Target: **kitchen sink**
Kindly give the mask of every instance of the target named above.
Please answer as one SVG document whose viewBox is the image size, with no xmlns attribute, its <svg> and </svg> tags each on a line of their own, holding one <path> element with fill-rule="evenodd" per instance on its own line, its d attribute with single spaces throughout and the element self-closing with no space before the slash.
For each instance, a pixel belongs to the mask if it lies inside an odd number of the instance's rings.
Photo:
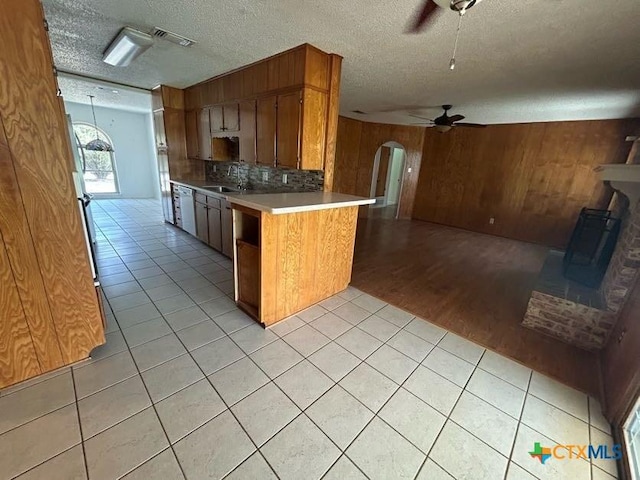
<svg viewBox="0 0 640 480">
<path fill-rule="evenodd" d="M 221 193 L 229 192 L 228 193 L 238 192 L 238 189 L 231 188 L 231 187 L 216 185 L 212 185 L 210 186 L 206 186 L 202 188 L 216 192 Z"/>
</svg>

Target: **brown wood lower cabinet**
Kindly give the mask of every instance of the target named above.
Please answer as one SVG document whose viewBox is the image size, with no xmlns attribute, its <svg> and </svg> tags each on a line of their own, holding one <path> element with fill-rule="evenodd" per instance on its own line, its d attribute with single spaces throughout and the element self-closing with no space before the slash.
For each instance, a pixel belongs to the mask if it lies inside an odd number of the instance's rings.
<svg viewBox="0 0 640 480">
<path fill-rule="evenodd" d="M 208 244 L 213 248 L 219 251 L 222 251 L 222 239 L 221 216 L 221 211 L 218 207 L 208 206 L 208 240 Z"/>
<path fill-rule="evenodd" d="M 196 231 L 196 235 L 198 239 L 205 243 L 209 243 L 208 211 L 207 205 L 199 202 L 195 202 L 195 209 Z"/>
<path fill-rule="evenodd" d="M 229 257 L 233 257 L 232 220 L 232 211 L 229 202 L 222 200 L 218 197 L 205 195 L 204 193 L 199 192 L 195 194 L 195 207 L 196 235 L 198 239 Z"/>
</svg>

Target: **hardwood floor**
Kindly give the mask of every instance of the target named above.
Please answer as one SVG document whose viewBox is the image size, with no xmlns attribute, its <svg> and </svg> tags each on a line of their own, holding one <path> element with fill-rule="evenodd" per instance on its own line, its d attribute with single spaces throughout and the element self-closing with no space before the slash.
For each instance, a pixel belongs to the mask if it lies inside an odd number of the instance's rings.
<svg viewBox="0 0 640 480">
<path fill-rule="evenodd" d="M 547 252 L 546 247 L 420 221 L 394 220 L 375 218 L 360 218 L 357 232 L 352 284 L 358 288 L 506 356 L 575 388 L 597 396 L 599 391 L 598 361 L 595 354 L 582 350 L 521 326 L 530 293 Z"/>
</svg>

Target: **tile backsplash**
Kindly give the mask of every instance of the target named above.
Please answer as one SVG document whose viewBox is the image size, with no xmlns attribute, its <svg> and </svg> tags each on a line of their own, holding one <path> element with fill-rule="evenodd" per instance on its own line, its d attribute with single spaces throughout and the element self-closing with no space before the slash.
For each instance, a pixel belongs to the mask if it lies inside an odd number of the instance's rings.
<svg viewBox="0 0 640 480">
<path fill-rule="evenodd" d="M 320 170 L 303 170 L 271 167 L 262 165 L 255 165 L 239 162 L 206 162 L 205 165 L 207 182 L 218 182 L 228 184 L 237 184 L 239 178 L 242 184 L 248 188 L 258 190 L 270 189 L 300 191 L 322 191 L 324 182 L 324 172 Z M 283 183 L 283 175 L 287 175 L 287 183 Z"/>
</svg>

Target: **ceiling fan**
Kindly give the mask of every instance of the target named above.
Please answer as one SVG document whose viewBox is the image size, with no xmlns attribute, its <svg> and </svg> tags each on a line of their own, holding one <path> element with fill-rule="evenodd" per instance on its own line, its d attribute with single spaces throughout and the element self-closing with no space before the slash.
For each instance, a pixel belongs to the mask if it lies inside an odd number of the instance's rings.
<svg viewBox="0 0 640 480">
<path fill-rule="evenodd" d="M 448 111 L 452 109 L 452 105 L 443 105 L 444 112 L 441 116 L 434 119 L 433 120 L 415 115 L 410 114 L 410 116 L 424 120 L 423 122 L 415 123 L 413 125 L 420 125 L 433 126 L 438 131 L 442 133 L 448 132 L 450 130 L 454 127 L 483 128 L 487 125 L 471 123 L 463 123 L 460 121 L 465 119 L 465 116 L 457 114 L 457 115 L 448 116 Z"/>
<path fill-rule="evenodd" d="M 423 0 L 424 3 L 415 16 L 407 33 L 419 33 L 425 29 L 436 17 L 441 6 L 433 0 Z M 450 69 L 454 70 L 456 65 L 455 60 L 459 36 L 461 28 L 462 18 L 467 11 L 481 2 L 483 0 L 449 0 L 449 8 L 459 14 L 459 20 L 454 47 L 452 58 L 449 65 Z"/>
</svg>

